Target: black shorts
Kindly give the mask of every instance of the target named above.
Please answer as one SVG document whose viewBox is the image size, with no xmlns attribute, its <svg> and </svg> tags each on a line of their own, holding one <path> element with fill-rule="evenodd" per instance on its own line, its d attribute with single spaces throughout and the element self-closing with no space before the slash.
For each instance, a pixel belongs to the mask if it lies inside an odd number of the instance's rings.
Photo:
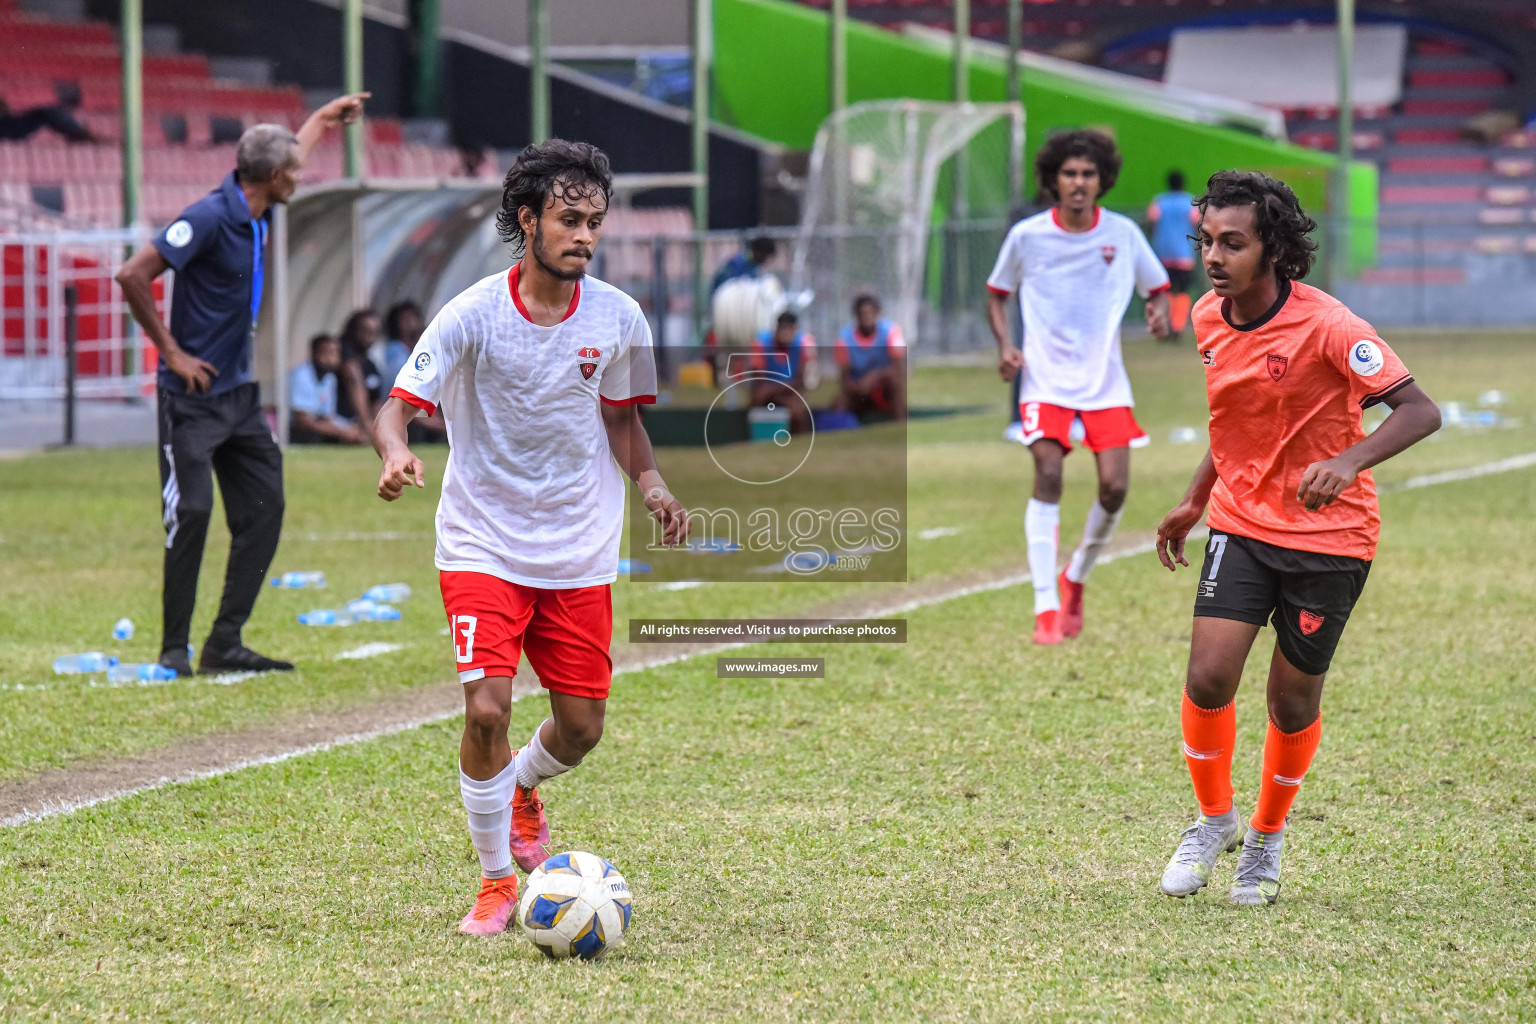
<svg viewBox="0 0 1536 1024">
<path fill-rule="evenodd" d="M 1326 672 L 1352 610 L 1364 587 L 1372 563 L 1363 559 L 1295 550 L 1231 534 L 1212 531 L 1208 540 L 1193 615 L 1229 619 L 1260 625 L 1273 624 L 1277 634 L 1277 646 L 1290 663 L 1307 674 L 1320 675 Z"/>
</svg>

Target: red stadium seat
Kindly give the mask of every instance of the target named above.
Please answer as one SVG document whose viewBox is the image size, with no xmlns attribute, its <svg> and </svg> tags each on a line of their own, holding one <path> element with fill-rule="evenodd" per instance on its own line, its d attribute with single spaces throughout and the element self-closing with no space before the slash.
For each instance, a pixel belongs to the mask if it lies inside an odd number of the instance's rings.
<svg viewBox="0 0 1536 1024">
<path fill-rule="evenodd" d="M 1389 185 L 1381 188 L 1381 200 L 1385 203 L 1461 203 L 1478 202 L 1483 200 L 1483 190 L 1475 185 Z"/>
<path fill-rule="evenodd" d="M 1414 285 L 1418 286 L 1463 284 L 1466 279 L 1466 270 L 1461 267 L 1374 267 L 1363 269 L 1359 277 L 1362 284 Z"/>
<path fill-rule="evenodd" d="M 1405 115 L 1469 116 L 1485 112 L 1493 106 L 1492 101 L 1483 99 L 1409 99 L 1402 102 L 1402 110 Z"/>
<path fill-rule="evenodd" d="M 1419 129 L 1406 128 L 1397 130 L 1394 134 L 1394 141 L 1399 144 L 1410 145 L 1441 144 L 1453 144 L 1459 141 L 1460 137 L 1458 129 L 1452 128 L 1441 128 Z"/>
<path fill-rule="evenodd" d="M 1496 68 L 1466 70 L 1420 70 L 1408 72 L 1408 85 L 1413 87 L 1441 88 L 1445 87 L 1456 88 L 1482 87 L 1501 88 L 1507 84 L 1507 75 L 1502 69 Z"/>
</svg>

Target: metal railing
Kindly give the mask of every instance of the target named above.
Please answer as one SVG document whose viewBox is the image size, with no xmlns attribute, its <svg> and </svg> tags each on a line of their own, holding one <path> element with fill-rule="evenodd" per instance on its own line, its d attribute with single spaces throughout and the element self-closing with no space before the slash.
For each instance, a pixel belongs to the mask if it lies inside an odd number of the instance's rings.
<svg viewBox="0 0 1536 1024">
<path fill-rule="evenodd" d="M 146 244 L 149 233 L 127 230 L 0 233 L 0 400 L 56 400 L 65 397 L 72 380 L 73 394 L 81 398 L 137 398 L 153 393 L 155 361 L 151 347 L 134 322 L 113 276 L 134 246 Z M 76 300 L 73 312 L 75 355 L 71 366 L 65 357 L 71 309 L 66 297 L 71 290 Z M 171 290 L 169 274 L 155 288 L 164 315 L 168 310 Z"/>
</svg>

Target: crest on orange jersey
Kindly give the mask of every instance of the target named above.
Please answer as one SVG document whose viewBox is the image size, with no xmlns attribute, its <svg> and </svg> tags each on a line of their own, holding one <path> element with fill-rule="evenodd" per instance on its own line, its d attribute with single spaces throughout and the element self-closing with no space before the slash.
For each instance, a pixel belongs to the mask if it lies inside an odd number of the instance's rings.
<svg viewBox="0 0 1536 1024">
<path fill-rule="evenodd" d="M 1271 354 L 1267 356 L 1267 370 L 1272 379 L 1277 382 L 1281 380 L 1285 374 L 1288 367 L 1288 357 Z"/>
</svg>

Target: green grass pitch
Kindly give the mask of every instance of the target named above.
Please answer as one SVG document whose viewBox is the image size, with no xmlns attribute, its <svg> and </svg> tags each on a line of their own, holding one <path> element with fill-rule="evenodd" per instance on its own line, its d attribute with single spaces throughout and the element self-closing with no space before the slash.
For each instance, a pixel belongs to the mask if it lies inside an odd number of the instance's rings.
<svg viewBox="0 0 1536 1024">
<path fill-rule="evenodd" d="M 1027 588 L 979 594 L 912 611 L 906 646 L 773 647 L 763 654 L 826 656 L 826 680 L 717 680 L 709 657 L 619 678 L 604 742 L 578 771 L 545 787 L 556 847 L 598 851 L 621 867 L 636 892 L 634 924 L 624 951 L 598 965 L 548 963 L 520 937 L 470 941 L 454 933 L 478 875 L 454 781 L 457 721 L 100 804 L 69 815 L 0 830 L 0 1020 L 181 1021 L 697 1020 L 824 1021 L 1531 1020 L 1536 1012 L 1536 558 L 1536 468 L 1399 491 L 1408 478 L 1536 451 L 1536 348 L 1528 336 L 1389 337 L 1433 398 L 1473 404 L 1482 389 L 1504 390 L 1510 426 L 1446 430 L 1378 471 L 1384 524 L 1380 555 L 1327 682 L 1322 748 L 1294 809 L 1279 904 L 1255 912 L 1226 905 L 1227 856 L 1208 890 L 1183 902 L 1160 896 L 1156 878 L 1194 807 L 1177 737 L 1194 572 L 1170 576 L 1148 554 L 1103 565 L 1090 582 L 1086 634 L 1056 649 L 1032 648 Z M 0 529 L 0 784 L 380 700 L 453 677 L 431 560 L 431 494 L 387 506 L 372 496 L 378 463 L 367 451 L 290 451 L 288 524 L 274 570 L 323 568 L 328 592 L 264 592 L 246 636 L 254 647 L 300 661 L 294 675 L 117 689 L 49 673 L 55 655 L 96 648 L 147 661 L 157 646 L 161 530 L 153 453 L 149 449 L 40 455 L 8 461 Z M 910 527 L 957 531 L 910 546 L 915 583 L 1021 564 L 1027 454 L 1001 441 L 1005 391 L 986 366 L 918 370 L 914 404 L 993 404 L 995 412 L 915 423 L 909 435 Z M 1152 447 L 1136 453 L 1123 538 L 1145 538 L 1185 486 L 1202 449 L 1166 443 L 1172 428 L 1204 423 L 1202 375 L 1192 350 L 1128 341 L 1127 359 Z M 641 580 L 615 587 L 616 618 L 785 614 L 849 594 L 847 585 L 770 583 L 664 591 Z M 402 622 L 324 631 L 297 626 L 294 614 L 396 579 L 416 587 Z M 1239 699 L 1238 802 L 1256 797 L 1270 631 L 1264 630 Z M 1090 459 L 1072 456 L 1063 506 L 1063 549 L 1074 543 L 1093 490 Z M 216 605 L 228 536 L 212 529 L 193 637 L 200 641 Z M 547 710 L 539 697 L 513 705 L 513 739 L 520 741 Z M 335 654 L 378 640 L 402 645 L 384 657 L 336 661 Z M 121 614 L 139 623 L 135 640 L 115 645 L 107 633 Z M 434 491 L 441 451 L 426 453 Z"/>
</svg>

